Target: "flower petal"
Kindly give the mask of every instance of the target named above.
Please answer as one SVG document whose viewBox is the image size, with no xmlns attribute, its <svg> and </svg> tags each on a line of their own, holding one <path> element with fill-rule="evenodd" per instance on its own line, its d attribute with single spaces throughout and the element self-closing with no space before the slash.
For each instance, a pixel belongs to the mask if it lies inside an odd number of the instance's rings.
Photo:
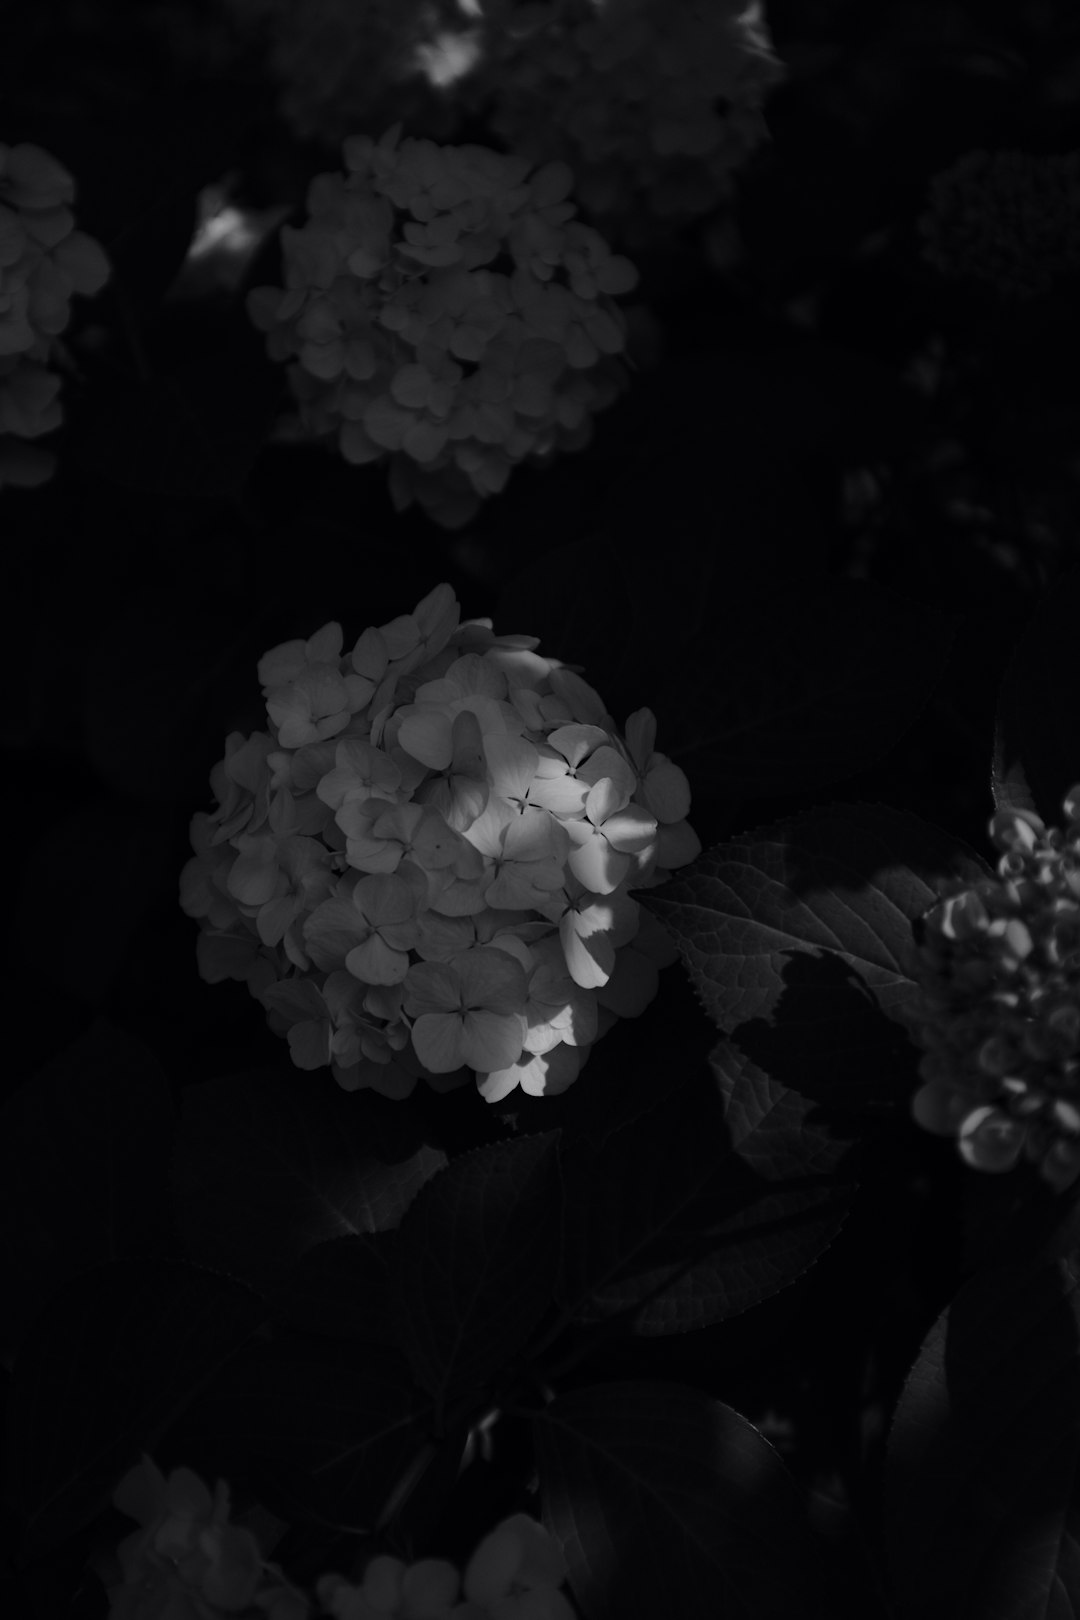
<svg viewBox="0 0 1080 1620">
<path fill-rule="evenodd" d="M 442 710 L 417 706 L 403 718 L 398 734 L 398 744 L 411 757 L 433 770 L 444 771 L 450 766 L 453 756 L 453 726 L 451 717 Z"/>
<path fill-rule="evenodd" d="M 450 963 L 439 961 L 421 961 L 410 968 L 404 984 L 404 1007 L 410 1017 L 447 1012 L 457 1012 L 461 1006 L 461 980 L 455 967 Z"/>
<path fill-rule="evenodd" d="M 448 1073 L 459 1068 L 464 1061 L 463 1022 L 458 1013 L 425 1013 L 416 1019 L 412 1031 L 412 1043 L 415 1053 L 425 1067 L 436 1073 Z"/>
<path fill-rule="evenodd" d="M 654 839 L 657 831 L 657 823 L 654 817 L 635 805 L 629 805 L 608 817 L 603 823 L 603 836 L 612 847 L 622 853 L 632 853 L 642 849 Z"/>
<path fill-rule="evenodd" d="M 459 976 L 463 1006 L 470 1009 L 484 1008 L 500 1015 L 523 1013 L 527 1000 L 527 979 L 521 964 L 501 949 L 475 947 L 456 958 L 453 964 Z M 486 1069 L 501 1066 L 496 1064 L 471 1065 Z"/>
<path fill-rule="evenodd" d="M 461 1057 L 470 1066 L 482 1074 L 503 1068 L 517 1061 L 522 1052 L 527 1026 L 523 1014 L 505 1015 L 482 1009 L 466 1012 L 462 1022 Z"/>
<path fill-rule="evenodd" d="M 391 985 L 403 982 L 409 970 L 408 956 L 406 952 L 393 949 L 376 933 L 348 952 L 345 961 L 346 970 L 362 982 L 373 985 Z"/>
<path fill-rule="evenodd" d="M 415 899 L 411 886 L 400 877 L 389 873 L 363 877 L 354 890 L 353 903 L 373 927 L 408 922 L 415 915 Z"/>
<path fill-rule="evenodd" d="M 629 869 L 630 857 L 612 849 L 601 831 L 597 830 L 592 838 L 571 850 L 568 859 L 569 868 L 582 885 L 593 893 L 607 895 L 616 890 Z"/>
<path fill-rule="evenodd" d="M 581 926 L 582 920 L 579 914 L 568 911 L 560 922 L 559 929 L 568 970 L 575 983 L 583 989 L 595 989 L 607 983 L 614 966 L 615 950 L 609 934 L 605 931 L 586 932 Z"/>
</svg>

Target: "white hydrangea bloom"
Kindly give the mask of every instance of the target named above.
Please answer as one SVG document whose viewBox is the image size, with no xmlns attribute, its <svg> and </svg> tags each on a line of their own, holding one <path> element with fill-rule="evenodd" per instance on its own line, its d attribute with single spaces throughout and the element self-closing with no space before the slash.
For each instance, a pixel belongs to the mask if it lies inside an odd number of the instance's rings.
<svg viewBox="0 0 1080 1620">
<path fill-rule="evenodd" d="M 659 969 L 677 958 L 671 941 L 643 914 L 631 891 L 654 885 L 701 852 L 688 820 L 690 790 L 681 769 L 655 750 L 655 721 L 647 709 L 630 717 L 624 737 L 595 691 L 573 670 L 537 652 L 535 637 L 493 635 L 490 619 L 461 622 L 452 590 L 440 585 L 410 613 L 362 634 L 348 653 L 338 623 L 270 651 L 258 665 L 271 728 L 248 739 L 234 732 L 211 779 L 218 809 L 192 820 L 193 857 L 181 873 L 180 905 L 203 929 L 199 968 L 207 980 L 244 979 L 302 1069 L 331 1068 L 340 1086 L 406 1098 L 421 1077 L 441 1090 L 474 1080 L 486 1100 L 497 1101 L 518 1086 L 533 1095 L 557 1094 L 575 1081 L 591 1047 L 617 1017 L 638 1016 L 657 993 Z"/>
</svg>

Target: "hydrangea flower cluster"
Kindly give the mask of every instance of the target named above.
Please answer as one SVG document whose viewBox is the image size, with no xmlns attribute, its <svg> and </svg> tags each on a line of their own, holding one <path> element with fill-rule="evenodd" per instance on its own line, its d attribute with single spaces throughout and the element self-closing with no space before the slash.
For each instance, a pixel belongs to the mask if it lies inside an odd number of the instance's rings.
<svg viewBox="0 0 1080 1620">
<path fill-rule="evenodd" d="M 102 1569 L 110 1596 L 109 1620 L 217 1620 L 218 1616 L 245 1613 L 266 1620 L 308 1620 L 311 1611 L 308 1599 L 290 1585 L 279 1568 L 265 1561 L 254 1533 L 230 1522 L 229 1488 L 220 1480 L 213 1494 L 192 1470 L 179 1466 L 166 1478 L 146 1455 L 120 1482 L 113 1495 L 113 1505 L 142 1526 L 118 1546 L 116 1569 Z M 120 1579 L 109 1578 L 118 1568 Z"/>
<path fill-rule="evenodd" d="M 315 1612 L 342 1620 L 566 1620 L 575 1620 L 575 1612 L 564 1592 L 565 1564 L 553 1539 L 540 1523 L 523 1512 L 509 1516 L 479 1542 L 462 1573 L 448 1560 L 429 1558 L 410 1564 L 387 1554 L 371 1559 L 359 1584 L 331 1572 L 316 1582 L 317 1607 L 288 1581 L 279 1567 L 265 1560 L 254 1532 L 230 1522 L 230 1492 L 221 1480 L 213 1493 L 191 1469 L 181 1466 L 165 1477 L 147 1455 L 119 1482 L 112 1499 L 115 1507 L 141 1525 L 100 1568 L 110 1597 L 109 1620 L 214 1620 L 239 1613 L 256 1620 L 309 1620 Z"/>
<path fill-rule="evenodd" d="M 410 1564 L 385 1554 L 371 1560 L 358 1586 L 334 1574 L 321 1577 L 316 1588 L 320 1602 L 335 1620 L 464 1620 L 575 1620 L 575 1610 L 560 1588 L 566 1577 L 565 1564 L 555 1543 L 541 1523 L 520 1512 L 501 1522 L 476 1548 L 462 1573 L 448 1560 L 429 1558 Z"/>
<path fill-rule="evenodd" d="M 523 6 L 516 0 L 486 0 L 487 46 L 477 83 L 491 95 L 490 123 L 507 145 L 537 161 L 563 159 L 574 168 L 579 199 L 609 235 L 618 230 L 622 241 L 645 244 L 661 230 L 709 213 L 730 195 L 733 173 L 767 134 L 761 106 L 784 72 L 772 51 L 760 0 L 603 0 L 548 0 Z"/>
<path fill-rule="evenodd" d="M 340 1086 L 406 1098 L 422 1076 L 438 1090 L 475 1081 L 486 1100 L 497 1101 L 519 1086 L 532 1095 L 557 1093 L 574 1082 L 592 1044 L 618 1017 L 638 1015 L 657 993 L 658 968 L 677 959 L 675 947 L 629 891 L 658 883 L 701 851 L 687 818 L 691 794 L 683 772 L 655 748 L 655 720 L 648 709 L 633 714 L 621 735 L 598 695 L 574 669 L 538 653 L 533 636 L 495 636 L 488 618 L 461 622 L 453 590 L 441 584 L 410 613 L 364 633 L 345 655 L 340 623 L 269 651 L 258 665 L 271 730 L 227 737 L 225 758 L 210 775 L 218 809 L 193 817 L 193 856 L 181 874 L 181 906 L 200 922 L 199 967 L 205 980 L 245 980 L 302 1069 L 330 1066 Z"/>
<path fill-rule="evenodd" d="M 350 134 L 399 117 L 413 130 L 447 140 L 466 117 L 485 117 L 509 149 L 539 164 L 565 160 L 578 178 L 578 198 L 609 237 L 644 246 L 673 224 L 708 214 L 730 194 L 732 174 L 767 134 L 761 106 L 785 71 L 772 50 L 761 0 L 538 0 L 382 0 L 362 5 L 346 0 L 229 0 L 235 13 L 268 36 L 270 69 L 281 84 L 281 111 L 297 135 L 336 144 Z"/>
<path fill-rule="evenodd" d="M 1064 799 L 1067 830 L 1048 829 L 1033 812 L 999 810 L 990 823 L 991 836 L 1002 853 L 997 878 L 950 890 L 925 920 L 925 940 L 917 949 L 919 993 L 906 1012 L 915 1040 L 926 1050 L 919 1067 L 924 1084 L 912 1100 L 917 1123 L 937 1134 L 956 1137 L 963 1160 L 981 1170 L 1008 1171 L 1025 1155 L 1056 1190 L 1065 1190 L 1080 1176 L 1080 783 Z"/>
<path fill-rule="evenodd" d="M 0 485 L 32 487 L 47 481 L 56 469 L 53 455 L 31 442 L 59 427 L 63 413 L 58 397 L 62 379 L 49 367 L 57 352 L 57 339 L 70 322 L 72 294 L 94 295 L 104 286 L 110 272 L 104 251 L 94 239 L 75 228 L 71 207 L 75 190 L 72 176 L 53 156 L 34 144 L 0 145 Z"/>
<path fill-rule="evenodd" d="M 348 462 L 367 463 L 390 458 L 390 488 L 397 510 L 418 499 L 436 520 L 451 528 L 468 521 L 485 497 L 503 488 L 515 463 L 588 444 L 593 413 L 614 402 L 625 374 L 614 359 L 625 347 L 626 322 L 611 297 L 634 287 L 638 275 L 627 259 L 612 255 L 600 234 L 574 219 L 569 168 L 554 162 L 528 177 L 530 161 L 477 146 L 441 147 L 428 140 L 400 139 L 398 124 L 377 141 L 359 135 L 344 142 L 348 173 L 318 175 L 307 192 L 310 219 L 301 229 L 282 229 L 286 288 L 254 288 L 248 307 L 275 360 L 294 360 L 289 370 L 303 436 L 334 439 Z"/>
<path fill-rule="evenodd" d="M 1057 154 L 978 150 L 967 153 L 932 181 L 929 197 L 930 207 L 920 222 L 925 260 L 949 277 L 986 282 L 1004 300 L 1022 301 L 1048 293 L 1058 277 L 1080 271 L 1080 152 Z"/>
</svg>

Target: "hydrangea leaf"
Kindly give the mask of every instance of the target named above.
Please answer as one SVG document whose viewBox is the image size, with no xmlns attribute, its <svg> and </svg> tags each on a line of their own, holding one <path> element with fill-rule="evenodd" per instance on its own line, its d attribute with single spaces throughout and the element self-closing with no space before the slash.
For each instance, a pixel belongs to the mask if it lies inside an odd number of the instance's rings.
<svg viewBox="0 0 1080 1620">
<path fill-rule="evenodd" d="M 372 1528 L 393 1489 L 422 1447 L 426 1436 L 420 1426 L 430 1410 L 416 1390 L 401 1352 L 386 1346 L 314 1336 L 308 1332 L 277 1329 L 270 1338 L 250 1342 L 185 1414 L 185 1431 L 213 1447 L 215 1455 L 239 1460 L 262 1501 L 281 1518 L 362 1532 Z"/>
<path fill-rule="evenodd" d="M 421 1186 L 447 1162 L 444 1153 L 419 1141 L 401 1116 L 395 1142 L 379 1143 L 378 1124 L 388 1116 L 375 1097 L 353 1095 L 301 1073 L 265 1069 L 185 1087 L 173 1172 L 177 1220 L 190 1256 L 240 1276 L 261 1289 L 280 1283 L 289 1267 L 309 1249 L 330 1238 L 394 1229 Z"/>
<path fill-rule="evenodd" d="M 754 1620 L 814 1620 L 830 1611 L 818 1550 L 808 1524 L 800 1491 L 765 1438 L 738 1411 L 693 1389 L 662 1381 L 630 1380 L 578 1389 L 555 1398 L 534 1421 L 545 1527 L 553 1534 L 565 1557 L 571 1590 L 590 1620 L 652 1620 L 658 1615 L 754 1616 Z"/>
<path fill-rule="evenodd" d="M 21 1347 L 12 1372 L 5 1491 L 22 1516 L 22 1550 L 28 1558 L 76 1533 L 98 1514 L 127 1466 L 187 1404 L 191 1397 L 256 1331 L 266 1315 L 260 1298 L 237 1281 L 182 1261 L 123 1259 L 88 1269 L 69 1279 L 40 1312 Z"/>
<path fill-rule="evenodd" d="M 1075 655 L 1076 626 L 1080 615 L 1080 568 L 1075 568 L 1054 582 L 1019 638 L 1000 690 L 995 728 L 992 786 L 995 804 L 1000 808 L 1034 810 L 1050 826 L 1060 824 L 1062 798 L 1080 774 L 1080 745 L 1075 717 L 1080 700 L 1080 673 Z"/>
<path fill-rule="evenodd" d="M 286 1325 L 331 1336 L 391 1345 L 397 1342 L 397 1329 L 392 1317 L 392 1262 L 398 1235 L 396 1230 L 329 1238 L 302 1254 L 267 1296 L 274 1319 Z"/>
<path fill-rule="evenodd" d="M 960 840 L 912 814 L 876 804 L 833 804 L 754 830 L 709 850 L 662 887 L 636 896 L 672 934 L 699 999 L 714 1022 L 775 1078 L 821 1100 L 862 1108 L 889 1107 L 910 1081 L 907 1038 L 893 1020 L 913 992 L 913 923 L 933 906 L 944 879 L 955 876 L 972 883 L 992 875 L 990 867 Z"/>
<path fill-rule="evenodd" d="M 1080 1459 L 1080 1369 L 1075 1352 L 1080 1325 L 1080 1274 L 1075 1253 L 1049 1263 L 992 1264 L 969 1279 L 931 1328 L 904 1388 L 889 1435 L 885 1488 L 886 1528 L 898 1620 L 949 1620 L 986 1615 L 1042 1620 L 1072 1620 L 1080 1605 L 1080 1519 L 1075 1482 Z"/>
<path fill-rule="evenodd" d="M 634 1332 L 647 1336 L 689 1332 L 739 1314 L 791 1284 L 821 1256 L 841 1228 L 856 1187 L 850 1137 L 812 1103 L 771 1079 L 725 1041 L 711 1054 L 712 1087 L 695 1074 L 649 1112 L 612 1134 L 600 1148 L 575 1141 L 563 1157 L 566 1232 L 558 1298 L 578 1321 L 598 1321 L 615 1314 L 632 1311 Z"/>
<path fill-rule="evenodd" d="M 443 1404 L 451 1393 L 480 1387 L 524 1345 L 533 1326 L 549 1306 L 559 1258 L 561 1215 L 555 1148 L 560 1132 L 550 1132 L 487 1145 L 455 1158 L 422 1192 L 400 1226 L 394 1267 L 395 1309 L 400 1339 L 418 1382 Z"/>
</svg>

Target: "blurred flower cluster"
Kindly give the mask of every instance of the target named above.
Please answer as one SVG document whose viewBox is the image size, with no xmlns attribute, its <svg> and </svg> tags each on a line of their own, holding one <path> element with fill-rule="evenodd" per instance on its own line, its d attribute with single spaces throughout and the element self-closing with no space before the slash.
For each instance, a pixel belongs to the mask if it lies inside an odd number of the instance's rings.
<svg viewBox="0 0 1080 1620">
<path fill-rule="evenodd" d="M 31 442 L 59 427 L 63 412 L 58 398 L 62 378 L 49 366 L 58 356 L 58 337 L 70 323 L 72 294 L 94 295 L 110 275 L 105 253 L 96 241 L 73 226 L 74 179 L 53 156 L 34 144 L 0 145 L 0 485 L 31 487 L 47 481 L 56 469 L 53 454 Z"/>
<path fill-rule="evenodd" d="M 317 1585 L 318 1600 L 335 1620 L 380 1620 L 394 1616 L 401 1620 L 574 1620 L 575 1610 L 560 1588 L 566 1577 L 565 1565 L 558 1548 L 541 1523 L 520 1512 L 501 1522 L 476 1548 L 462 1573 L 449 1561 L 430 1557 L 409 1565 L 390 1555 L 379 1555 L 370 1561 L 360 1584 L 351 1584 L 338 1575 L 322 1576 Z"/>
<path fill-rule="evenodd" d="M 574 168 L 578 200 L 608 235 L 641 247 L 675 225 L 712 212 L 730 195 L 733 173 L 767 134 L 762 109 L 767 94 L 784 75 L 772 50 L 760 0 L 573 0 L 521 4 L 519 0 L 485 0 L 486 46 L 475 93 L 490 95 L 490 127 L 514 150 L 538 162 L 561 158 Z"/>
<path fill-rule="evenodd" d="M 672 225 L 709 214 L 730 196 L 732 174 L 766 136 L 763 102 L 785 73 L 771 46 L 761 0 L 514 0 L 316 0 L 227 0 L 233 13 L 266 38 L 270 72 L 281 85 L 281 112 L 297 135 L 333 143 L 400 118 L 412 132 L 449 140 L 465 119 L 483 117 L 509 150 L 537 164 L 565 161 L 575 173 L 577 198 L 608 237 L 638 248 L 662 238 Z"/>
<path fill-rule="evenodd" d="M 313 1613 L 348 1620 L 574 1620 L 575 1610 L 560 1588 L 566 1579 L 565 1564 L 553 1539 L 538 1521 L 521 1512 L 506 1518 L 478 1544 L 462 1573 L 448 1560 L 428 1558 L 409 1565 L 399 1558 L 380 1554 L 369 1561 L 361 1582 L 354 1584 L 338 1574 L 323 1575 L 316 1584 L 316 1603 L 292 1586 L 279 1567 L 265 1560 L 254 1532 L 230 1521 L 230 1494 L 225 1482 L 219 1481 L 213 1494 L 191 1468 L 177 1467 L 166 1478 L 146 1455 L 119 1483 L 112 1504 L 142 1527 L 122 1541 L 115 1556 L 98 1565 L 110 1599 L 109 1620 L 214 1620 L 239 1613 L 253 1620 L 309 1620 Z"/>
<path fill-rule="evenodd" d="M 196 1473 L 185 1467 L 175 1468 L 166 1479 L 150 1458 L 146 1456 L 121 1480 L 113 1495 L 113 1505 L 142 1526 L 119 1545 L 114 1564 L 100 1568 L 110 1599 L 109 1620 L 213 1620 L 222 1615 L 248 1614 L 263 1620 L 306 1620 L 311 1611 L 308 1599 L 289 1584 L 279 1568 L 265 1561 L 253 1532 L 230 1522 L 229 1488 L 220 1480 L 213 1495 Z"/>
<path fill-rule="evenodd" d="M 302 437 L 335 439 L 346 460 L 361 464 L 389 458 L 391 493 L 398 511 L 417 499 L 436 521 L 453 528 L 469 520 L 485 497 L 503 488 L 515 463 L 587 445 L 594 414 L 615 400 L 625 375 L 614 357 L 624 348 L 626 323 L 610 295 L 629 291 L 638 279 L 630 261 L 611 254 L 599 233 L 574 220 L 570 170 L 554 163 L 527 178 L 530 162 L 476 146 L 440 147 L 427 140 L 400 139 L 397 125 L 378 142 L 358 136 L 345 141 L 348 174 L 319 175 L 308 190 L 309 221 L 301 229 L 282 229 L 286 288 L 254 288 L 248 306 L 273 358 L 288 361 Z"/>
<path fill-rule="evenodd" d="M 656 994 L 659 968 L 677 958 L 672 942 L 629 892 L 658 882 L 700 853 L 700 843 L 687 821 L 691 795 L 683 772 L 655 748 L 655 720 L 648 709 L 633 714 L 621 736 L 597 693 L 572 668 L 536 652 L 536 637 L 495 635 L 487 618 L 461 622 L 452 588 L 441 584 L 413 612 L 364 633 L 345 655 L 340 623 L 272 650 L 258 664 L 271 730 L 247 737 L 233 732 L 210 780 L 219 807 L 192 819 L 193 856 L 181 874 L 181 906 L 201 924 L 198 960 L 206 981 L 245 980 L 302 1069 L 330 1066 L 341 1087 L 406 1098 L 422 1075 L 439 1090 L 475 1081 L 486 1100 L 497 1101 L 518 1086 L 535 1095 L 562 1091 L 575 1080 L 591 1045 L 618 1017 L 638 1015 Z"/>
<path fill-rule="evenodd" d="M 461 27 L 464 8 L 452 0 L 224 0 L 230 20 L 264 57 L 267 71 L 279 87 L 279 113 L 297 137 L 336 146 L 349 134 L 386 125 L 400 118 L 412 130 L 445 139 L 460 119 L 460 108 L 440 92 L 440 72 L 435 65 L 444 50 L 463 72 L 476 52 L 464 43 L 468 32 Z"/>
<path fill-rule="evenodd" d="M 1061 154 L 975 150 L 966 154 L 931 182 L 928 210 L 920 222 L 926 261 L 951 278 L 977 280 L 988 284 L 1004 300 L 1021 301 L 1048 293 L 1061 275 L 1075 275 L 1080 268 L 1080 151 Z"/>
<path fill-rule="evenodd" d="M 925 920 L 925 938 L 916 951 L 919 993 L 905 1011 L 914 1037 L 926 1053 L 919 1065 L 924 1084 L 912 1100 L 915 1120 L 933 1133 L 957 1137 L 964 1161 L 984 1171 L 1008 1171 L 1025 1155 L 1055 1189 L 1064 1190 L 1080 1176 L 1080 787 L 1076 785 L 1064 799 L 1067 830 L 1050 829 L 1032 812 L 999 810 L 990 823 L 991 836 L 1002 853 L 997 878 L 949 891 Z"/>
</svg>

